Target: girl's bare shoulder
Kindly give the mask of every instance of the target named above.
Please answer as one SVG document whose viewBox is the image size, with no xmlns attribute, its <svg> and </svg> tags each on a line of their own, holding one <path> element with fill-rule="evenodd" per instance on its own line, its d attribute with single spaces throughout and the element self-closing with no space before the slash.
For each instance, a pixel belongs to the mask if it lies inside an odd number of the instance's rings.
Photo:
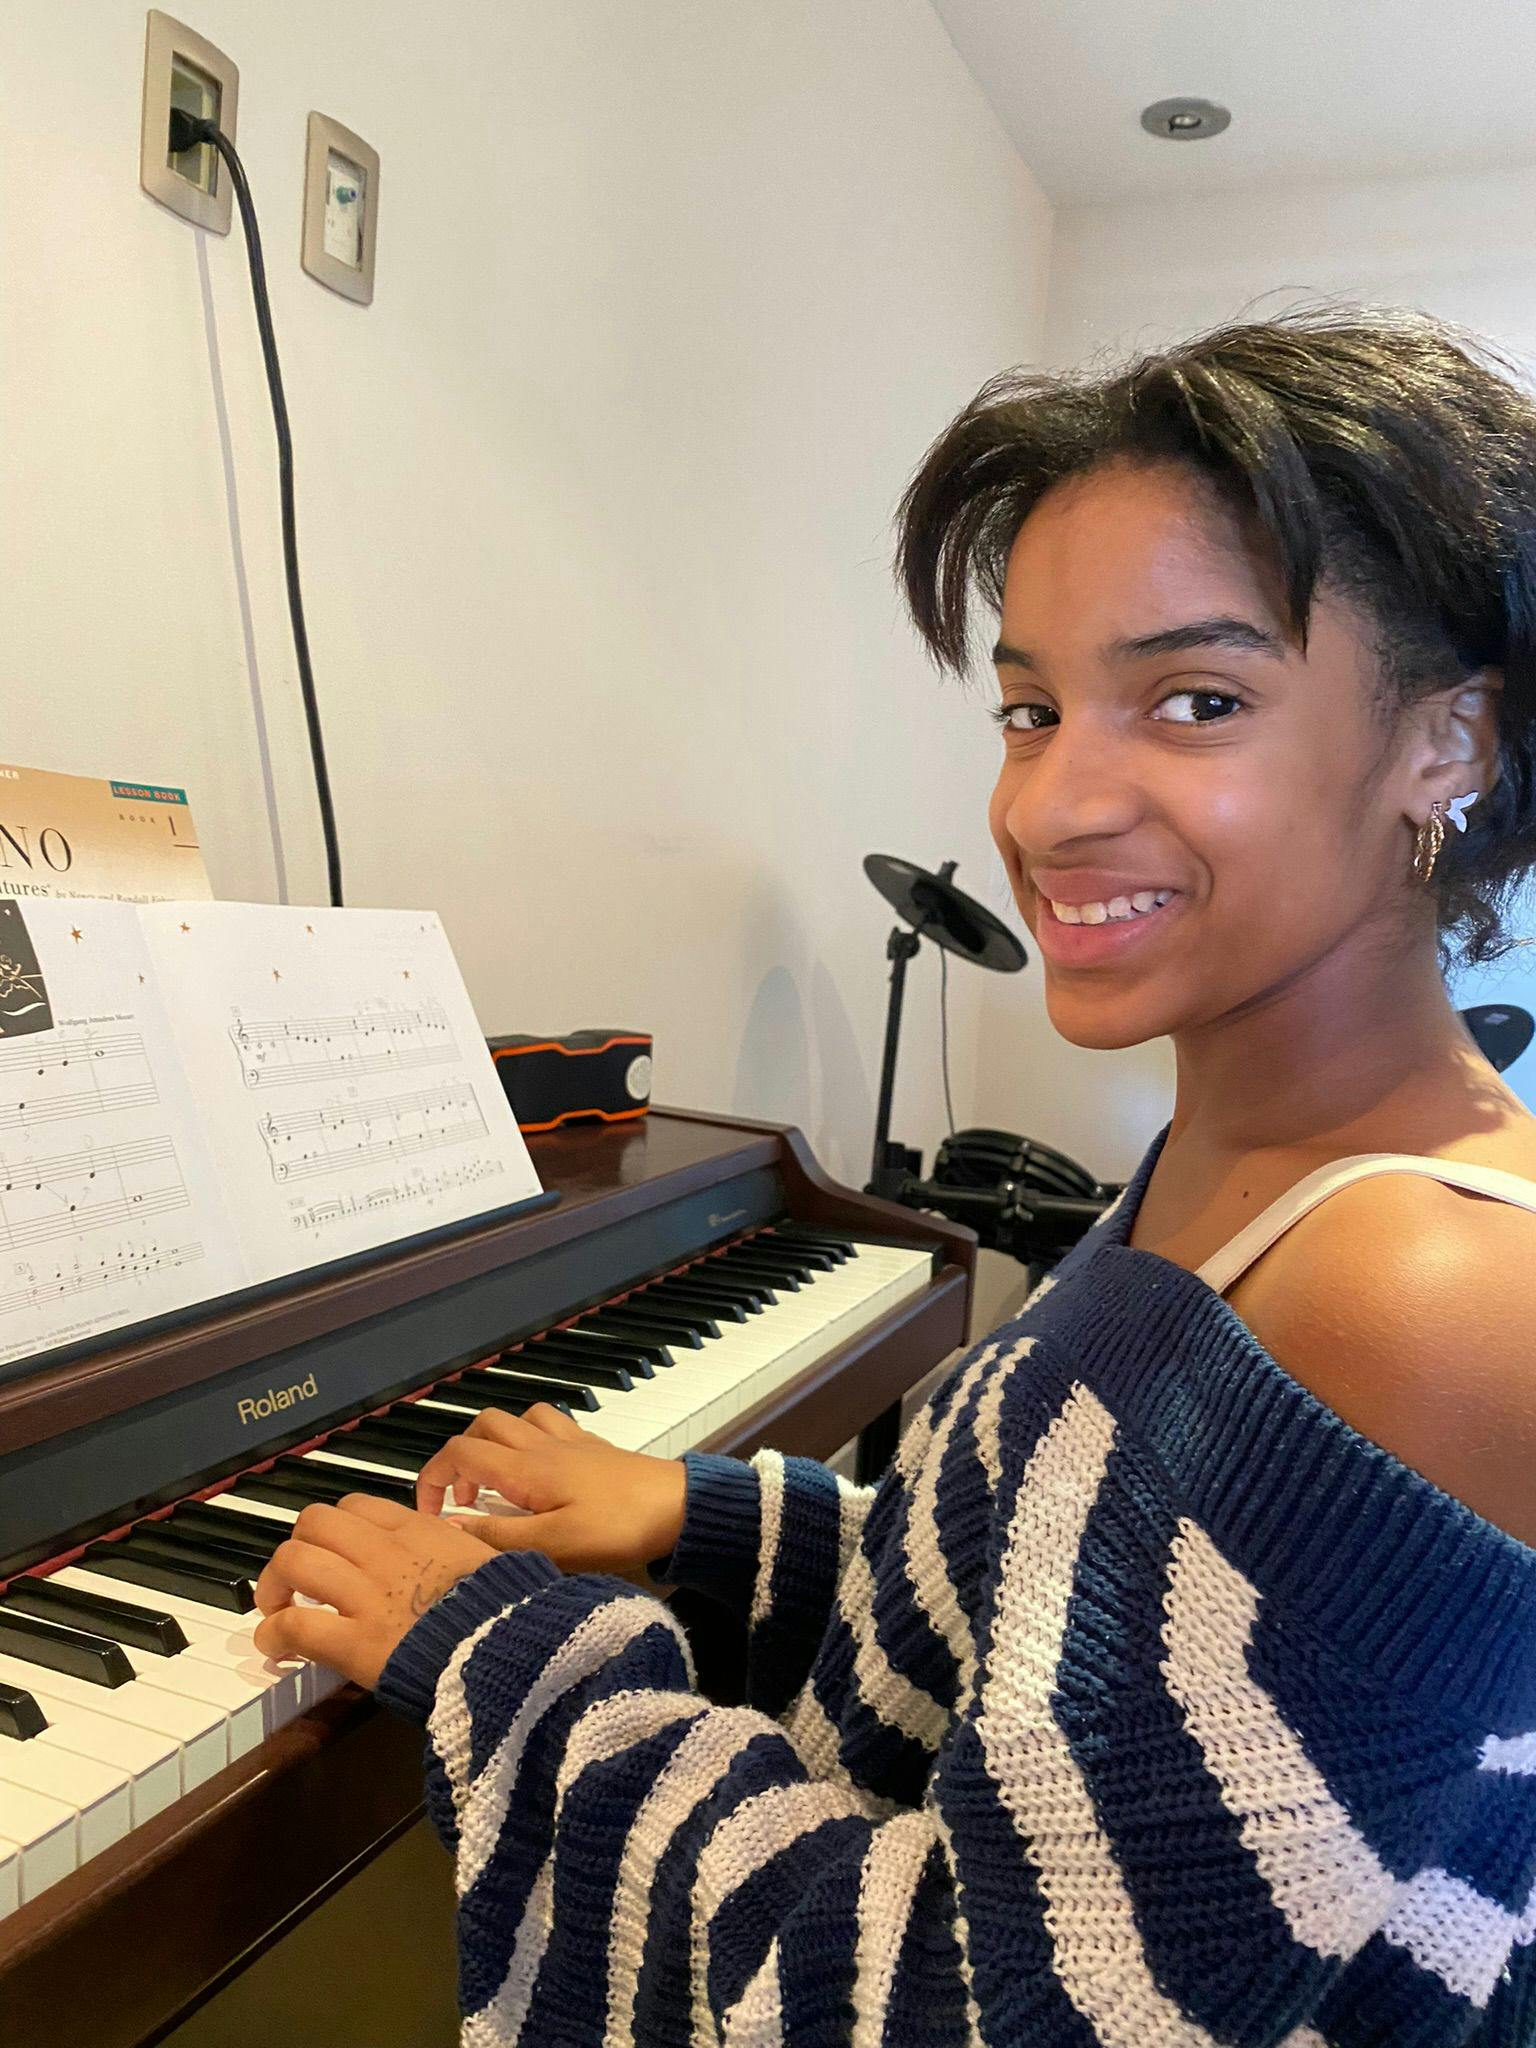
<svg viewBox="0 0 1536 2048">
<path fill-rule="evenodd" d="M 1277 1362 L 1358 1430 L 1520 1541 L 1536 1546 L 1536 1215 L 1513 1203 L 1462 1191 L 1421 1174 L 1379 1174 L 1344 1187 L 1300 1219 L 1229 1292 L 1230 1303 Z M 1483 1148 L 1478 1162 L 1536 1180 L 1536 1153 L 1511 1145 Z"/>
</svg>

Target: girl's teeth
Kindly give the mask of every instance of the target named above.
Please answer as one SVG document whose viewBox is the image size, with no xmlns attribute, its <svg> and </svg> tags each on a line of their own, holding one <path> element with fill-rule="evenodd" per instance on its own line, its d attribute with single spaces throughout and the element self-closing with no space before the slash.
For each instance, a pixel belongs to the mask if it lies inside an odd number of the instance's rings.
<svg viewBox="0 0 1536 2048">
<path fill-rule="evenodd" d="M 1120 896 L 1108 901 L 1075 905 L 1063 903 L 1053 905 L 1058 921 L 1067 924 L 1086 924 L 1095 925 L 1108 921 L 1122 921 L 1140 914 L 1145 914 L 1169 901 L 1174 892 L 1170 890 L 1142 890 L 1128 897 Z"/>
</svg>

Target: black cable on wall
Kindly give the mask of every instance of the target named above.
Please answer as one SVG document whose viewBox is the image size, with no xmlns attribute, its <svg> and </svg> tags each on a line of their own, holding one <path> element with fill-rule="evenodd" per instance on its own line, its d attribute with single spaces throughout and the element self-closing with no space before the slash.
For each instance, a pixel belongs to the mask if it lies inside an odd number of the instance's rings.
<svg viewBox="0 0 1536 2048">
<path fill-rule="evenodd" d="M 325 848 L 330 903 L 339 908 L 344 903 L 341 861 L 322 727 L 314 682 L 302 598 L 297 545 L 292 438 L 274 332 L 258 223 L 246 175 L 234 146 L 213 121 L 194 117 L 178 109 L 170 114 L 169 145 L 174 155 L 201 142 L 214 146 L 229 171 L 242 221 L 258 327 L 269 389 L 279 455 L 280 510 L 287 597 Z"/>
</svg>

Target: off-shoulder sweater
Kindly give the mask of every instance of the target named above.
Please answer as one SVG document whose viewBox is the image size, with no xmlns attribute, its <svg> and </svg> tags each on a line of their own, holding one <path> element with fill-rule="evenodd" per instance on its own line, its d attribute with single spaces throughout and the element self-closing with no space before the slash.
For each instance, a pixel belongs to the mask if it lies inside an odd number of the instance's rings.
<svg viewBox="0 0 1536 2048">
<path fill-rule="evenodd" d="M 1127 1242 L 1164 1131 L 1115 1205 L 1012 1320 L 961 1360 L 904 1436 L 895 1467 L 876 1489 L 855 1490 L 819 1464 L 765 1452 L 749 1464 L 690 1453 L 686 1524 L 666 1575 L 733 1603 L 747 1625 L 746 1706 L 713 1706 L 696 1691 L 686 1640 L 665 1604 L 617 1579 L 562 1575 L 536 1554 L 497 1555 L 424 1615 L 385 1669 L 382 1697 L 427 1726 L 429 1810 L 456 1860 L 465 2044 L 567 2048 L 939 2048 L 980 2041 L 998 2048 L 1530 2048 L 1536 2041 L 1536 1556 L 1359 1435 L 1280 1368 L 1206 1280 Z"/>
</svg>

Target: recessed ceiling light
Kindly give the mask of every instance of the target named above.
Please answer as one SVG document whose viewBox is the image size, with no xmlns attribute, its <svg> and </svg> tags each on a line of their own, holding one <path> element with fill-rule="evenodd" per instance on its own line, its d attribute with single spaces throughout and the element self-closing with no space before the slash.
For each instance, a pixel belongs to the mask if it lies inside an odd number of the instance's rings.
<svg viewBox="0 0 1536 2048">
<path fill-rule="evenodd" d="M 1230 125 L 1231 115 L 1228 109 L 1207 100 L 1187 97 L 1178 97 L 1159 101 L 1147 107 L 1141 114 L 1141 125 L 1148 132 L 1163 139 L 1184 141 L 1210 138 L 1224 131 Z"/>
</svg>

